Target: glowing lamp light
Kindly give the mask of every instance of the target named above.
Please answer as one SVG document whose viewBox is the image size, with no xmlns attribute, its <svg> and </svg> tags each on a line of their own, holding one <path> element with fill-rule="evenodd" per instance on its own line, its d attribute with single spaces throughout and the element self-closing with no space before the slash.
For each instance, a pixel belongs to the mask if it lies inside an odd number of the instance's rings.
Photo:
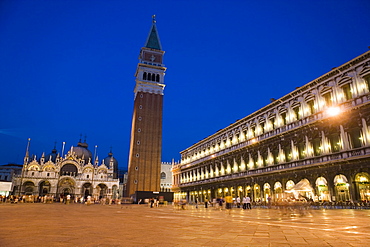
<svg viewBox="0 0 370 247">
<path fill-rule="evenodd" d="M 329 107 L 326 112 L 329 116 L 334 116 L 338 115 L 341 111 L 339 107 Z"/>
</svg>

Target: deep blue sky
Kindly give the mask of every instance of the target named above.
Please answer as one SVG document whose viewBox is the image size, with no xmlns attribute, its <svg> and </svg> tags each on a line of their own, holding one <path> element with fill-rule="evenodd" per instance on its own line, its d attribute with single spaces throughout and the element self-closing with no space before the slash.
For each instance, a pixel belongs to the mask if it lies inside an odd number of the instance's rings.
<svg viewBox="0 0 370 247">
<path fill-rule="evenodd" d="M 151 16 L 156 13 L 158 31 L 165 54 L 164 63 L 168 68 L 165 78 L 165 87 L 163 125 L 163 161 L 180 160 L 180 152 L 193 144 L 268 104 L 271 98 L 278 98 L 318 77 L 336 67 L 367 51 L 370 44 L 370 0 L 266 1 L 211 1 L 189 0 L 169 1 L 45 0 L 0 0 L 0 80 L 1 84 L 0 111 L 0 164 L 15 163 L 22 164 L 28 138 L 32 138 L 30 152 L 39 155 L 50 152 L 55 144 L 60 153 L 64 140 L 68 149 L 79 141 L 81 135 L 86 135 L 90 150 L 94 153 L 94 146 L 98 144 L 99 159 L 106 157 L 111 146 L 121 168 L 127 167 L 135 80 L 134 76 L 140 50 L 146 40 L 151 24 Z"/>
</svg>

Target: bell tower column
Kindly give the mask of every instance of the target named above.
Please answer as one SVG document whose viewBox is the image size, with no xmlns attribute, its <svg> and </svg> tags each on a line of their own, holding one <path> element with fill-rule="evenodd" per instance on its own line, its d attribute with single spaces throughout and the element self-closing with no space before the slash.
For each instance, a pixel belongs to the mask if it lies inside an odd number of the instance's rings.
<svg viewBox="0 0 370 247">
<path fill-rule="evenodd" d="M 160 185 L 161 158 L 162 146 L 162 119 L 164 82 L 164 78 L 166 67 L 164 67 L 163 60 L 164 51 L 162 49 L 157 30 L 155 16 L 153 16 L 153 21 L 145 46 L 141 48 L 139 59 L 135 75 L 136 79 L 136 85 L 134 91 L 134 106 L 132 120 L 130 148 L 128 170 L 128 177 L 126 189 L 126 196 L 134 196 L 136 191 L 160 191 Z"/>
</svg>

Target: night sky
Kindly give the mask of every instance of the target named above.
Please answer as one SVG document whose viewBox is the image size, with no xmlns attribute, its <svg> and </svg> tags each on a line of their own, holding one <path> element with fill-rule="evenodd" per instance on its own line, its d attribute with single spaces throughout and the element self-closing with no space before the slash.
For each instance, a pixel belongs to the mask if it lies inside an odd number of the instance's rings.
<svg viewBox="0 0 370 247">
<path fill-rule="evenodd" d="M 271 98 L 279 98 L 286 94 L 367 51 L 370 44 L 370 0 L 267 1 L 167 0 L 162 1 L 64 0 L 0 0 L 0 80 L 1 84 L 0 111 L 0 165 L 11 163 L 22 164 L 27 144 L 27 138 L 31 138 L 30 153 L 40 156 L 43 152 L 50 153 L 54 146 L 61 152 L 62 142 L 66 142 L 66 149 L 76 145 L 82 134 L 82 141 L 86 140 L 92 153 L 97 145 L 97 153 L 100 160 L 106 157 L 111 147 L 120 167 L 126 168 L 128 159 L 135 80 L 134 76 L 140 50 L 145 42 L 151 26 L 152 14 L 156 15 L 158 31 L 165 55 L 164 60 L 166 67 L 163 119 L 163 146 L 162 161 L 180 160 L 180 152 L 197 142 L 268 104 Z"/>
</svg>

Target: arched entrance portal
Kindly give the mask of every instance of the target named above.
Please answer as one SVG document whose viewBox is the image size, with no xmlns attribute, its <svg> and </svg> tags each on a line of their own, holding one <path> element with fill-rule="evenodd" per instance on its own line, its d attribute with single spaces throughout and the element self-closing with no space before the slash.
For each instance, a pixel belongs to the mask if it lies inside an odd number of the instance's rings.
<svg viewBox="0 0 370 247">
<path fill-rule="evenodd" d="M 356 184 L 358 189 L 359 195 L 361 201 L 370 201 L 370 177 L 368 173 L 364 172 L 356 174 L 355 181 Z"/>
<path fill-rule="evenodd" d="M 33 182 L 29 181 L 28 181 L 23 184 L 24 192 L 25 195 L 33 195 L 34 190 L 35 186 Z"/>
<path fill-rule="evenodd" d="M 282 185 L 280 182 L 276 182 L 274 185 L 274 196 L 275 198 L 273 199 L 277 200 L 281 200 L 283 198 L 283 194 Z"/>
<path fill-rule="evenodd" d="M 317 177 L 316 183 L 317 193 L 319 201 L 331 201 L 330 198 L 329 190 L 328 189 L 327 180 L 323 177 L 319 177 L 318 179 Z"/>
<path fill-rule="evenodd" d="M 73 180 L 70 178 L 65 178 L 61 180 L 60 181 L 58 185 L 59 189 L 58 188 L 59 195 L 61 195 L 63 197 L 69 195 L 70 195 L 74 196 L 74 192 L 75 184 L 74 180 Z"/>
<path fill-rule="evenodd" d="M 265 183 L 263 186 L 264 195 L 264 199 L 263 200 L 267 202 L 269 197 L 271 200 L 271 188 L 269 183 Z"/>
<path fill-rule="evenodd" d="M 88 196 L 92 196 L 93 192 L 93 188 L 91 183 L 85 183 L 82 187 L 81 195 L 82 195 L 86 200 Z"/>
<path fill-rule="evenodd" d="M 44 181 L 40 183 L 39 188 L 39 194 L 40 196 L 44 196 L 48 194 L 50 191 L 51 184 L 47 181 Z"/>
<path fill-rule="evenodd" d="M 261 195 L 260 188 L 258 184 L 255 184 L 253 188 L 254 195 L 252 196 L 254 196 L 253 201 L 256 202 L 261 202 Z"/>
<path fill-rule="evenodd" d="M 99 198 L 100 199 L 106 197 L 108 192 L 108 187 L 104 184 L 99 184 L 97 187 Z"/>
<path fill-rule="evenodd" d="M 347 178 L 344 175 L 340 174 L 336 176 L 335 175 L 334 182 L 336 197 L 336 201 L 349 201 L 350 199 L 349 186 Z"/>
</svg>

